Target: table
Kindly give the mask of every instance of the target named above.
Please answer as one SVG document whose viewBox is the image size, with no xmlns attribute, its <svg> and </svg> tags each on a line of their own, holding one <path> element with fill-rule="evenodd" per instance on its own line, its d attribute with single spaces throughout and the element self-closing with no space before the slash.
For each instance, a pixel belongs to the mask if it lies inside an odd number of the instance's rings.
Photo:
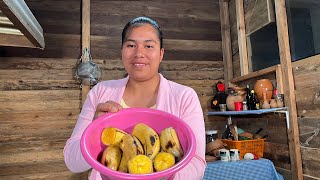
<svg viewBox="0 0 320 180">
<path fill-rule="evenodd" d="M 242 160 L 234 162 L 226 162 L 218 161 L 207 163 L 207 168 L 206 168 L 203 180 L 259 180 L 283 180 L 283 178 L 276 170 L 272 162 L 267 159 L 261 158 L 258 160 Z"/>
</svg>

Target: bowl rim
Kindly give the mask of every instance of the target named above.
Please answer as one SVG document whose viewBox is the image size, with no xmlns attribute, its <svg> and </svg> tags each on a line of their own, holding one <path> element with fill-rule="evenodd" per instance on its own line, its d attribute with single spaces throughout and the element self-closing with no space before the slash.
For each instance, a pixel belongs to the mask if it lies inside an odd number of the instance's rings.
<svg viewBox="0 0 320 180">
<path fill-rule="evenodd" d="M 168 171 L 175 172 L 170 176 L 172 176 L 187 165 L 195 155 L 196 147 L 196 140 L 193 131 L 186 122 L 174 115 L 170 113 L 160 110 L 148 108 L 127 108 L 123 109 L 116 113 L 107 113 L 99 117 L 88 125 L 84 131 L 81 137 L 80 144 L 80 148 L 82 155 L 86 161 L 91 167 L 99 172 L 103 176 L 110 176 L 119 178 L 124 179 L 136 179 L 147 178 L 158 179 L 164 177 L 168 177 Z M 88 150 L 85 145 L 86 143 L 86 139 L 87 133 L 89 128 L 95 124 L 100 122 L 107 118 L 114 116 L 120 113 L 124 114 L 126 113 L 130 114 L 135 112 L 143 113 L 160 114 L 168 116 L 176 121 L 185 125 L 186 131 L 191 133 L 186 133 L 186 135 L 190 144 L 194 144 L 194 146 L 191 146 L 189 151 L 185 153 L 184 157 L 176 164 L 172 167 L 168 169 L 159 172 L 155 172 L 148 174 L 138 175 L 140 174 L 130 174 L 112 170 L 103 165 L 89 154 Z"/>
</svg>

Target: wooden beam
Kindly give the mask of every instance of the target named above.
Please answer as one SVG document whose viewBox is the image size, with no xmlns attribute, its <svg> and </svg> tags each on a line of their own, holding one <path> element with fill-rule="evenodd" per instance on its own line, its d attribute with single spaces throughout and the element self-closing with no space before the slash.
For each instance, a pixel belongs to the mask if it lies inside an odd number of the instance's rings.
<svg viewBox="0 0 320 180">
<path fill-rule="evenodd" d="M 299 139 L 299 133 L 297 115 L 296 101 L 294 89 L 294 82 L 292 69 L 290 49 L 289 40 L 287 18 L 285 0 L 275 0 L 276 17 L 277 27 L 278 40 L 280 56 L 280 62 L 281 64 L 284 94 L 285 105 L 288 107 L 290 128 L 288 130 L 288 135 L 290 155 L 291 167 L 292 175 L 292 179 L 297 179 L 302 180 L 303 178 L 302 166 L 300 146 Z"/>
<path fill-rule="evenodd" d="M 284 94 L 283 84 L 283 80 L 282 69 L 281 65 L 277 65 L 276 68 L 276 80 L 277 84 L 276 89 L 277 87 L 277 93 L 282 94 Z"/>
<path fill-rule="evenodd" d="M 1 34 L 0 32 L 0 40 L 1 38 L 0 44 L 3 46 L 11 46 L 28 47 L 34 47 L 34 46 L 29 40 L 26 36 L 22 35 L 5 34 Z"/>
<path fill-rule="evenodd" d="M 85 48 L 91 49 L 90 48 L 90 0 L 82 0 L 82 52 L 83 52 Z M 85 101 L 88 93 L 90 90 L 90 86 L 88 85 L 82 85 L 82 106 Z M 87 59 L 82 59 L 82 61 L 85 61 Z"/>
<path fill-rule="evenodd" d="M 241 76 L 245 75 L 249 73 L 248 66 L 248 59 L 247 55 L 246 38 L 245 25 L 244 16 L 244 11 L 243 0 L 236 0 L 236 12 L 237 20 L 238 38 L 239 52 L 240 60 Z"/>
<path fill-rule="evenodd" d="M 43 30 L 42 28 L 24 1 L 14 1 L 0 0 L 0 9 L 3 14 L 7 18 L 12 22 L 17 29 L 19 29 L 22 34 L 32 43 L 31 47 L 35 47 L 39 48 L 44 49 L 45 45 L 44 37 L 43 34 Z M 22 43 L 21 47 L 22 46 L 25 46 L 25 43 Z M 14 38 L 18 36 L 13 36 L 10 38 Z M 16 46 L 21 46 L 17 43 Z M 17 41 L 18 42 L 19 38 Z"/>
<path fill-rule="evenodd" d="M 235 78 L 230 81 L 232 83 L 237 83 L 248 80 L 254 78 L 267 74 L 274 73 L 276 70 L 276 66 L 273 66 L 260 70 L 253 72 L 251 72 L 245 75 L 238 77 Z"/>
<path fill-rule="evenodd" d="M 228 2 L 221 0 L 220 0 L 219 4 L 220 10 L 221 27 L 222 45 L 223 58 L 224 70 L 224 81 L 228 88 L 228 84 L 233 77 L 233 73 L 232 56 L 231 40 L 230 31 L 229 11 Z"/>
<path fill-rule="evenodd" d="M 249 72 L 253 72 L 252 63 L 252 47 L 251 40 L 250 36 L 248 36 L 246 37 L 247 49 L 248 65 L 248 70 Z"/>
</svg>

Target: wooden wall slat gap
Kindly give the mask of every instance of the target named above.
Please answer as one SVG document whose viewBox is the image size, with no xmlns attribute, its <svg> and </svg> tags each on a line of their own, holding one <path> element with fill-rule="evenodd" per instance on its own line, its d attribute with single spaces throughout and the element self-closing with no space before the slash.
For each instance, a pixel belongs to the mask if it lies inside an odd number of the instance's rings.
<svg viewBox="0 0 320 180">
<path fill-rule="evenodd" d="M 72 125 L 66 126 L 65 129 L 56 129 L 55 128 L 54 133 L 59 133 L 59 135 L 52 135 L 52 132 L 51 133 L 46 133 L 46 131 L 52 131 L 52 129 L 48 128 L 44 129 L 41 131 L 35 133 L 28 131 L 28 132 L 16 130 L 16 134 L 5 131 L 1 131 L 2 134 L 0 136 L 2 138 L 0 141 L 1 143 L 14 142 L 19 142 L 24 140 L 28 141 L 39 140 L 44 139 L 49 140 L 51 139 L 47 137 L 50 136 L 52 136 L 52 139 L 59 138 L 65 138 L 66 141 L 71 135 L 73 130 L 69 130 L 73 128 L 75 124 Z M 35 131 L 37 130 L 32 130 Z"/>
<path fill-rule="evenodd" d="M 210 28 L 208 27 L 204 28 L 194 27 L 196 26 L 178 27 L 170 27 L 172 28 L 163 27 L 162 30 L 164 35 L 164 39 L 183 39 L 200 40 L 204 40 L 221 41 L 221 33 L 217 30 L 221 27 L 219 22 L 212 22 L 215 26 Z M 123 30 L 123 25 L 113 25 L 105 26 L 105 23 L 101 24 L 92 24 L 91 27 L 91 36 L 104 36 L 115 37 L 115 41 L 119 42 L 120 41 L 119 37 L 121 36 L 122 28 Z M 54 25 L 46 25 L 49 27 L 53 27 L 48 32 L 52 31 L 52 33 L 56 33 L 59 34 L 60 28 L 58 27 L 63 26 L 67 26 L 65 25 L 56 25 L 56 23 L 52 24 Z M 76 27 L 71 27 L 71 29 L 75 29 L 72 31 L 76 31 Z M 76 33 L 73 34 L 77 34 L 77 31 Z M 44 27 L 46 26 L 45 24 Z M 68 33 L 67 31 L 66 34 Z"/>
<path fill-rule="evenodd" d="M 5 143 L 10 142 L 15 143 L 13 142 L 30 141 L 43 140 L 47 140 L 63 138 L 66 140 L 69 138 L 72 132 L 72 130 L 67 131 L 65 130 L 61 131 L 57 130 L 56 132 L 55 130 L 55 136 L 52 136 L 52 131 L 50 135 L 50 133 L 45 133 L 47 132 L 36 134 L 38 133 L 32 134 L 31 133 L 29 134 L 24 136 L 20 135 L 17 134 L 8 136 L 2 135 L 0 135 L 1 139 L 0 138 L 0 143 Z"/>
<path fill-rule="evenodd" d="M 165 71 L 210 71 L 223 71 L 223 67 L 221 67 L 222 63 L 223 62 L 219 61 L 219 64 L 211 63 L 213 64 L 205 63 L 201 63 L 204 61 L 197 63 L 190 61 L 188 62 L 192 62 L 188 64 L 186 63 L 179 64 L 177 63 L 166 63 L 164 62 L 169 62 L 165 60 L 161 65 L 160 65 L 162 69 L 165 69 Z M 214 60 L 213 62 L 215 62 Z"/>
<path fill-rule="evenodd" d="M 154 17 L 149 15 L 150 14 L 145 14 L 148 16 L 152 18 L 157 21 L 160 25 L 164 24 L 165 29 L 180 29 L 185 28 L 187 31 L 189 27 L 190 28 L 196 27 L 201 28 L 216 29 L 218 25 L 219 26 L 218 22 L 220 22 L 220 20 L 216 21 L 217 20 L 199 20 L 196 18 L 179 18 L 173 17 L 169 18 L 163 18 L 163 15 L 158 17 Z M 120 15 L 98 15 L 92 14 L 92 17 L 91 22 L 93 25 L 98 24 L 110 24 L 112 28 L 113 27 L 117 27 L 117 28 L 122 30 L 123 26 L 129 21 L 136 15 L 130 15 L 126 16 L 122 14 L 123 10 Z M 215 10 L 219 13 L 219 9 Z M 214 9 L 209 11 L 214 12 Z"/>
<path fill-rule="evenodd" d="M 41 9 L 31 9 L 31 10 L 41 25 L 42 24 L 51 24 L 51 25 L 55 24 L 59 25 L 64 23 L 69 24 L 73 24 L 77 26 L 80 25 L 81 27 L 81 16 L 80 12 L 82 11 L 68 11 L 58 12 L 54 9 L 47 10 Z"/>
<path fill-rule="evenodd" d="M 28 80 L 34 79 L 35 80 L 46 80 L 44 79 L 51 80 L 73 80 L 73 78 L 74 70 L 70 69 L 66 69 L 58 70 L 54 69 L 50 69 L 48 70 L 0 70 L 0 80 L 19 80 L 23 78 L 23 79 Z"/>
<path fill-rule="evenodd" d="M 78 116 L 80 111 L 80 109 L 76 108 L 74 109 L 69 110 L 65 109 L 60 109 L 58 114 L 57 115 L 57 111 L 53 109 L 47 109 L 46 111 L 38 110 L 31 111 L 29 110 L 22 111 L 18 111 L 7 113 L 0 113 L 0 119 L 4 121 L 5 117 L 14 119 L 15 118 L 21 118 L 25 117 L 26 118 L 30 118 L 55 117 L 64 117 L 67 119 L 71 117 Z"/>
<path fill-rule="evenodd" d="M 0 128 L 0 132 L 7 134 L 17 133 L 21 134 L 24 132 L 35 131 L 38 129 L 45 130 L 49 130 L 51 129 L 53 131 L 58 130 L 69 129 L 69 127 L 71 127 L 75 125 L 76 118 L 74 121 L 71 121 L 55 120 L 43 121 L 35 120 L 30 122 L 22 120 L 21 118 L 21 121 L 17 123 L 18 122 L 11 122 L 3 123 Z M 14 129 L 14 131 L 11 130 Z M 36 123 L 36 127 L 35 125 Z"/>
<path fill-rule="evenodd" d="M 44 122 L 34 121 L 33 123 L 25 122 L 24 123 L 22 119 L 20 123 L 7 123 L 2 126 L 1 126 L 0 130 L 3 136 L 4 135 L 13 135 L 17 134 L 22 135 L 26 134 L 35 133 L 32 131 L 40 131 L 36 133 L 38 133 L 48 131 L 54 131 L 52 132 L 59 131 L 70 131 L 70 127 L 71 128 L 75 125 L 76 119 L 72 120 L 66 121 L 54 121 Z"/>
<path fill-rule="evenodd" d="M 95 9 L 95 11 L 91 11 L 93 18 L 97 14 L 101 15 L 106 13 L 105 10 L 106 7 L 111 10 L 107 12 L 107 13 L 113 15 L 118 15 L 121 11 L 121 16 L 131 16 L 135 14 L 148 14 L 148 16 L 153 18 L 158 17 L 162 18 L 164 13 L 166 14 L 166 18 L 175 18 L 184 20 L 189 18 L 192 19 L 196 18 L 200 20 L 206 20 L 219 21 L 219 13 L 217 3 L 195 3 L 193 2 L 189 3 L 184 1 L 183 3 L 173 2 L 172 1 L 164 3 L 160 2 L 154 2 L 146 4 L 146 3 L 142 1 L 136 2 L 138 1 L 128 1 L 125 3 L 115 1 L 111 1 L 103 2 L 99 1 L 99 3 L 92 2 L 92 9 Z M 159 24 L 165 24 L 163 23 L 159 22 Z M 126 22 L 130 19 L 126 19 L 128 20 L 124 22 Z"/>
<path fill-rule="evenodd" d="M 74 23 L 74 21 L 62 20 L 48 20 L 50 21 L 44 20 L 46 21 L 41 22 L 41 25 L 44 30 L 44 33 L 47 34 L 68 34 L 81 35 L 81 24 L 79 23 Z"/>
<path fill-rule="evenodd" d="M 22 165 L 20 164 L 16 164 L 8 166 L 0 166 L 1 170 L 0 171 L 0 175 L 2 178 L 5 174 L 6 176 L 4 177 L 10 177 L 9 179 L 14 177 L 17 178 L 18 176 L 22 176 L 26 174 L 27 177 L 34 173 L 35 174 L 39 175 L 43 173 L 49 175 L 49 173 L 47 172 L 54 173 L 62 176 L 56 179 L 64 179 L 63 177 L 64 172 L 67 172 L 66 167 L 64 164 L 64 161 L 60 160 L 56 160 L 58 161 L 51 161 L 40 163 L 35 163 L 31 162 L 31 163 L 26 162 Z M 25 175 L 24 177 L 18 178 L 19 179 L 26 179 Z M 56 174 L 55 176 L 50 176 L 52 177 L 50 178 L 58 176 Z M 70 175 L 73 173 L 69 171 Z M 36 178 L 34 179 L 40 179 L 38 178 L 40 177 Z"/>
<path fill-rule="evenodd" d="M 34 57 L 45 58 L 53 58 L 51 57 L 60 58 L 64 57 L 75 58 L 80 58 L 81 54 L 81 50 L 77 47 L 63 47 L 59 46 L 55 47 L 51 47 L 48 45 L 45 50 L 30 49 L 6 47 L 2 48 L 3 49 L 2 56 L 9 56 L 13 54 L 21 57 L 30 56 L 30 54 L 34 54 Z M 195 53 L 194 51 L 170 50 L 167 50 L 164 59 L 172 59 L 181 60 L 198 61 L 212 59 L 218 60 L 216 59 L 222 60 L 222 52 L 216 51 L 205 51 L 199 50 Z M 113 59 L 119 59 L 121 55 L 120 50 L 100 48 L 94 46 L 96 45 L 92 43 L 91 54 L 94 58 L 105 58 L 107 57 Z M 0 54 L 1 56 L 1 51 Z"/>
<path fill-rule="evenodd" d="M 1 80 L 0 78 L 0 90 L 8 90 L 6 91 L 13 90 L 68 90 L 79 90 L 80 86 L 80 84 L 74 80 L 41 80 L 43 81 L 35 80 Z"/>
<path fill-rule="evenodd" d="M 71 117 L 65 116 L 54 116 L 50 117 L 32 118 L 20 118 L 16 116 L 12 117 L 9 117 L 1 122 L 4 124 L 5 124 L 3 128 L 0 128 L 1 129 L 2 129 L 9 126 L 20 127 L 23 125 L 21 124 L 27 124 L 25 125 L 30 126 L 30 124 L 36 124 L 34 123 L 44 126 L 52 124 L 51 125 L 55 123 L 65 125 L 75 124 L 78 118 L 78 115 L 75 115 Z M 5 116 L 6 114 L 2 115 L 0 116 Z M 49 123 L 44 123 L 48 121 Z M 28 114 L 25 115 L 28 116 Z M 22 128 L 24 128 L 23 126 Z"/>
<path fill-rule="evenodd" d="M 1 103 L 0 106 L 0 112 L 7 112 L 23 110 L 23 111 L 28 110 L 32 111 L 33 110 L 45 110 L 49 109 L 53 110 L 54 109 L 58 110 L 62 109 L 66 110 L 67 109 L 73 110 L 74 109 L 80 108 L 80 100 L 56 100 L 58 101 L 53 100 L 49 102 L 43 101 L 32 101 L 32 103 L 28 102 L 19 102 L 21 103 L 13 102 L 8 102 L 5 104 Z"/>
<path fill-rule="evenodd" d="M 45 35 L 46 41 L 46 45 L 48 45 L 50 47 L 80 47 L 81 35 L 73 34 L 58 34 L 46 33 Z"/>
<path fill-rule="evenodd" d="M 162 74 L 167 78 L 173 80 L 184 80 L 188 79 L 192 80 L 203 79 L 207 79 L 214 80 L 221 79 L 223 78 L 222 71 L 217 71 L 213 72 L 207 71 L 200 72 L 188 71 L 178 71 L 174 72 L 170 71 L 163 71 Z"/>
<path fill-rule="evenodd" d="M 26 70 L 31 70 L 50 69 L 75 69 L 76 63 L 80 60 L 78 59 L 65 59 L 45 58 L 29 58 L 13 57 L 15 58 L 10 57 L 6 57 L 1 60 L 3 64 L 0 68 L 0 70 L 5 69 L 3 70 L 8 70 L 12 69 L 17 70 L 21 69 Z"/>
<path fill-rule="evenodd" d="M 203 41 L 195 40 L 179 40 L 169 39 L 165 39 L 164 42 L 164 46 L 169 50 L 189 50 L 194 51 L 198 50 L 205 51 L 217 51 L 221 52 L 221 41 L 213 41 L 201 40 Z"/>
<path fill-rule="evenodd" d="M 45 151 L 39 152 L 40 151 L 32 152 L 19 153 L 9 154 L 11 153 L 0 154 L 1 164 L 4 165 L 8 165 L 12 163 L 16 163 L 33 162 L 44 162 L 52 160 L 62 160 L 61 153 L 62 153 L 61 149 L 56 149 L 54 150 Z"/>
<path fill-rule="evenodd" d="M 205 51 L 211 51 L 215 52 L 217 51 L 221 51 L 221 41 L 203 40 L 191 40 L 187 39 L 183 40 L 179 39 L 179 40 L 175 39 L 171 39 L 165 38 L 163 43 L 164 43 L 165 50 L 182 50 L 189 51 L 187 50 L 194 51 L 198 50 Z M 114 38 L 106 36 L 94 36 L 96 35 L 90 37 L 92 37 L 92 43 L 95 44 L 95 47 L 100 48 L 105 48 L 118 50 L 121 46 L 121 43 L 118 38 Z M 75 40 L 71 40 L 69 45 L 67 41 L 63 41 L 64 45 L 62 46 L 71 46 L 76 42 L 71 42 Z M 60 45 L 60 42 L 56 42 L 59 43 Z"/>
<path fill-rule="evenodd" d="M 21 57 L 30 57 L 30 56 L 42 58 L 80 58 L 81 56 L 81 50 L 77 47 L 63 47 L 65 48 L 57 47 L 52 47 L 48 46 L 43 50 L 37 49 L 9 47 L 2 47 L 2 52 L 0 52 L 0 56 L 6 57 L 10 56 Z"/>
<path fill-rule="evenodd" d="M 222 52 L 214 51 L 204 51 L 200 50 L 196 51 L 173 50 L 166 50 L 166 52 L 164 56 L 164 59 L 172 59 L 181 60 L 198 61 L 207 60 L 209 59 L 222 60 Z"/>
<path fill-rule="evenodd" d="M 35 141 L 21 142 L 2 142 L 0 147 L 0 151 L 3 153 L 18 153 L 32 151 L 45 151 L 55 149 L 62 149 L 66 143 L 66 142 L 65 138 L 59 138 L 61 139 L 44 140 L 40 141 L 40 140 Z"/>
<path fill-rule="evenodd" d="M 73 121 L 77 119 L 79 115 L 80 111 L 80 110 L 75 107 L 74 109 L 49 109 L 43 113 L 39 113 L 38 114 L 39 110 L 31 111 L 33 110 L 20 110 L 13 112 L 10 113 L 2 111 L 0 114 L 0 118 L 4 119 L 0 122 L 11 123 L 18 123 L 21 121 L 28 122 L 35 121 L 68 121 Z"/>
<path fill-rule="evenodd" d="M 24 91 L 0 91 L 0 102 L 6 102 L 10 100 L 11 102 L 15 102 L 15 101 L 19 102 L 28 101 L 37 101 L 41 100 L 46 101 L 54 99 L 55 100 L 63 100 L 67 99 L 72 100 L 78 100 L 80 99 L 79 92 L 78 90 L 36 90 L 38 91 L 30 90 L 26 90 Z"/>
<path fill-rule="evenodd" d="M 162 17 L 165 10 L 166 16 L 174 18 L 197 18 L 201 20 L 218 20 L 219 15 L 212 15 L 212 9 L 218 9 L 216 3 L 199 3 L 189 2 L 183 1 L 183 3 L 176 2 L 166 2 L 165 4 L 161 2 L 153 2 L 146 5 L 145 1 L 137 2 L 138 1 L 124 3 L 120 1 L 101 1 L 97 2 L 93 1 L 91 4 L 92 8 L 90 9 L 95 9 L 95 11 L 91 11 L 92 17 L 95 14 L 101 14 L 106 13 L 105 11 L 106 7 L 108 10 L 108 14 L 119 14 L 121 11 L 121 15 L 131 16 L 138 13 L 140 11 L 143 15 L 147 10 L 148 16 L 155 16 Z M 77 13 L 81 11 L 80 3 L 72 2 L 66 3 L 62 1 L 55 1 L 55 8 L 47 9 L 47 7 L 51 2 L 31 3 L 29 1 L 32 11 L 40 11 L 45 9 L 47 10 L 38 14 L 42 14 L 48 12 L 52 12 L 57 14 L 66 13 Z M 134 10 L 131 9 L 135 6 Z M 177 5 L 179 8 L 175 8 Z M 192 9 L 189 7 L 193 7 Z M 128 21 L 122 22 L 123 23 Z"/>
<path fill-rule="evenodd" d="M 37 10 L 53 10 L 65 12 L 79 12 L 80 14 L 81 8 L 81 2 L 78 1 L 80 0 L 71 0 L 67 1 L 59 0 L 55 0 L 54 3 L 55 6 L 52 5 L 53 2 L 50 0 L 27 0 L 26 2 L 29 7 L 32 11 Z M 47 8 L 50 7 L 50 9 Z"/>
</svg>

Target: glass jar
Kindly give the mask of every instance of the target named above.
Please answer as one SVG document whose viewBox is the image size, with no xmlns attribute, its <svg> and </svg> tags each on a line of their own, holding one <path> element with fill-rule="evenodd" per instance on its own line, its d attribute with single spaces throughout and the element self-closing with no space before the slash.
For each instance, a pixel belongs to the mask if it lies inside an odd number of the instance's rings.
<svg viewBox="0 0 320 180">
<path fill-rule="evenodd" d="M 215 130 L 209 130 L 207 131 L 206 132 L 206 144 L 207 144 L 214 141 L 218 138 L 217 132 L 219 131 Z"/>
</svg>

